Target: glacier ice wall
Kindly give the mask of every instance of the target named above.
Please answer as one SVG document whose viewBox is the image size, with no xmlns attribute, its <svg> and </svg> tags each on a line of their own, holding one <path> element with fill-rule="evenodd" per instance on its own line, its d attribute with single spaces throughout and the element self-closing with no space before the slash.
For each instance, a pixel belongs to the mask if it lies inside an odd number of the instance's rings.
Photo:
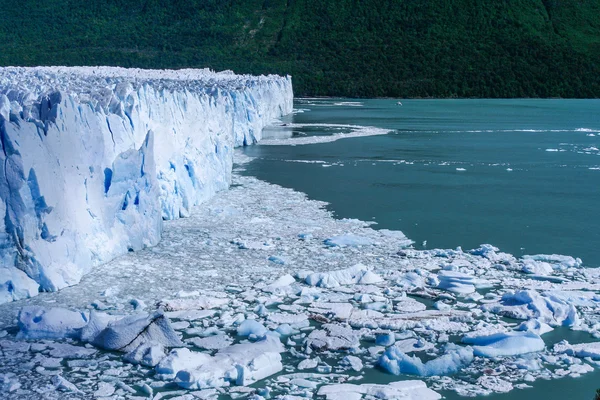
<svg viewBox="0 0 600 400">
<path fill-rule="evenodd" d="M 262 128 L 275 118 L 291 112 L 293 96 L 291 77 L 269 76 L 240 76 L 227 71 L 218 73 L 207 70 L 160 71 L 101 67 L 48 67 L 28 68 L 10 67 L 0 69 L 0 216 L 0 303 L 32 296 L 39 291 L 53 291 L 76 283 L 94 266 L 127 252 L 156 244 L 161 236 L 162 220 L 188 216 L 191 208 L 228 186 L 231 178 L 234 147 L 254 143 L 260 139 Z"/>
</svg>

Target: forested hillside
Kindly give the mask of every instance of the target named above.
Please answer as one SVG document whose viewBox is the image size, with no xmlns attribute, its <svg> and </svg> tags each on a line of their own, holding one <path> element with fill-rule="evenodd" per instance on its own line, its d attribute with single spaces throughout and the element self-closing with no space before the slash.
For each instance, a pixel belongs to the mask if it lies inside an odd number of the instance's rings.
<svg viewBox="0 0 600 400">
<path fill-rule="evenodd" d="M 0 65 L 113 65 L 155 68 L 206 67 L 231 70 L 241 73 L 276 73 L 293 75 L 296 95 L 316 95 L 422 97 L 600 97 L 600 0 L 255 0 L 0 0 Z"/>
</svg>

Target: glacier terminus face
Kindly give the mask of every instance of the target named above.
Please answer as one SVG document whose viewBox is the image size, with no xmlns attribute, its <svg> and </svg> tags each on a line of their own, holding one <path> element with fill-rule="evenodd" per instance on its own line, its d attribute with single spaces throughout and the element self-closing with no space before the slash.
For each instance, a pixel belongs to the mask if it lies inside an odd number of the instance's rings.
<svg viewBox="0 0 600 400">
<path fill-rule="evenodd" d="M 53 291 L 75 284 L 94 266 L 108 261 L 123 253 L 154 245 L 161 239 L 162 221 L 188 216 L 192 206 L 200 204 L 218 191 L 227 188 L 231 180 L 234 147 L 252 144 L 260 140 L 262 128 L 276 118 L 291 112 L 293 99 L 291 78 L 272 75 L 258 77 L 206 70 L 147 70 L 106 67 L 9 67 L 0 69 L 0 216 L 0 303 L 33 296 L 40 291 Z"/>
</svg>

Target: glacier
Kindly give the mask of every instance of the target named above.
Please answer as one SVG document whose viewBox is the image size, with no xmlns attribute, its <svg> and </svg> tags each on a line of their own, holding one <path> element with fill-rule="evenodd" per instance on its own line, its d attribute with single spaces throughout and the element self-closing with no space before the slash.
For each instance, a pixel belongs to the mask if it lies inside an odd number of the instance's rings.
<svg viewBox="0 0 600 400">
<path fill-rule="evenodd" d="M 157 244 L 162 234 L 162 221 L 188 216 L 192 206 L 199 204 L 230 185 L 234 147 L 252 144 L 261 139 L 262 129 L 273 120 L 292 111 L 293 95 L 291 78 L 272 75 L 259 77 L 206 70 L 147 70 L 110 67 L 0 67 L 0 212 L 3 216 L 0 223 L 0 303 L 34 296 L 40 291 L 55 291 L 75 284 L 94 267 L 125 253 Z"/>
<path fill-rule="evenodd" d="M 308 199 L 306 195 L 241 174 L 243 150 L 237 149 L 231 188 L 193 209 L 191 217 L 166 222 L 162 240 L 154 247 L 131 253 L 94 268 L 77 286 L 0 306 L 0 393 L 6 397 L 38 398 L 40 391 L 64 396 L 137 398 L 155 395 L 165 398 L 316 398 L 438 398 L 443 392 L 472 397 L 537 386 L 542 381 L 575 378 L 588 374 L 588 381 L 597 377 L 600 353 L 600 270 L 576 265 L 564 258 L 551 273 L 564 281 L 537 281 L 523 267 L 547 261 L 513 257 L 488 244 L 472 250 L 452 249 L 417 250 L 406 246 L 405 236 L 371 228 L 371 223 L 352 219 L 335 219 L 324 203 Z M 325 240 L 343 235 L 366 238 L 372 245 L 326 247 Z M 440 281 L 474 286 L 475 293 L 457 292 Z M 279 266 L 268 260 L 274 253 L 290 261 Z"/>
</svg>

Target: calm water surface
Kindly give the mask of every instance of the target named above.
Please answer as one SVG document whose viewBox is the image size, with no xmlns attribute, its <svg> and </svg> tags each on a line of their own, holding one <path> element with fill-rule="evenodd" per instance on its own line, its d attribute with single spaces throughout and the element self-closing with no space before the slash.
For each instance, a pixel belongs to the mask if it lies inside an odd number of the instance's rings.
<svg viewBox="0 0 600 400">
<path fill-rule="evenodd" d="M 394 100 L 374 100 L 298 99 L 295 106 L 299 111 L 282 122 L 287 124 L 266 131 L 267 136 L 282 138 L 292 136 L 287 142 L 316 135 L 318 140 L 333 134 L 350 133 L 359 129 L 339 125 L 365 126 L 390 129 L 387 135 L 343 139 L 334 142 L 303 145 L 250 146 L 245 149 L 246 154 L 257 158 L 247 169 L 248 173 L 264 180 L 307 193 L 311 198 L 327 201 L 337 217 L 357 218 L 377 222 L 376 227 L 401 230 L 421 248 L 474 248 L 483 243 L 490 243 L 512 254 L 558 253 L 581 257 L 587 266 L 600 266 L 600 211 L 600 100 L 405 100 L 401 106 Z"/>
</svg>

